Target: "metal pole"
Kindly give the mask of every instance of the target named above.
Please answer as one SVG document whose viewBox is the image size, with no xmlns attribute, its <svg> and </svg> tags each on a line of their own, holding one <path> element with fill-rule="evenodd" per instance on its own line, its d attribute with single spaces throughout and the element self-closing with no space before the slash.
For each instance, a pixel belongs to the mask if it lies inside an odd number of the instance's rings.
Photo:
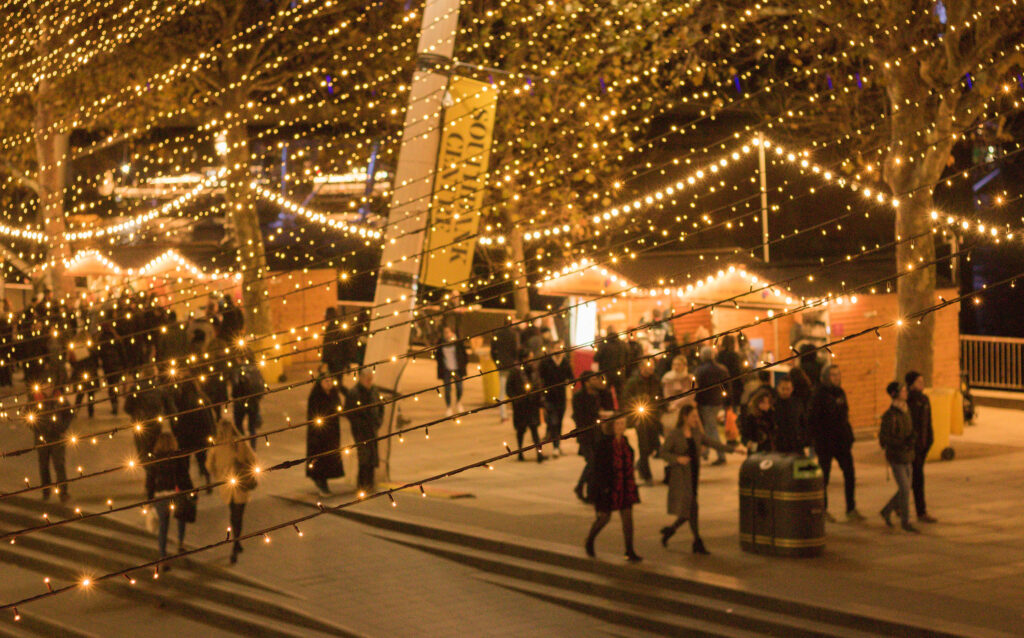
<svg viewBox="0 0 1024 638">
<path fill-rule="evenodd" d="M 766 263 L 769 262 L 769 243 L 768 214 L 767 184 L 765 150 L 763 138 L 758 145 L 761 204 L 762 237 L 763 241 L 763 259 Z"/>
<path fill-rule="evenodd" d="M 761 210 L 763 253 L 763 259 L 766 264 L 770 262 L 768 215 L 769 211 L 768 206 L 766 162 L 764 139 L 762 138 L 758 146 L 760 191 L 761 197 Z M 772 360 L 778 359 L 781 352 L 778 321 L 773 321 L 773 345 Z"/>
<path fill-rule="evenodd" d="M 388 361 L 375 367 L 375 385 L 395 391 L 402 373 L 404 359 L 389 362 L 392 357 L 408 351 L 411 327 L 407 322 L 416 303 L 421 260 L 441 133 L 443 98 L 449 80 L 448 73 L 458 26 L 460 0 L 427 0 L 423 12 L 416 71 L 413 76 L 396 170 L 392 183 L 392 196 L 374 300 L 375 310 L 371 318 L 370 333 L 365 352 L 365 361 Z M 388 403 L 383 417 L 390 433 L 396 403 Z"/>
</svg>

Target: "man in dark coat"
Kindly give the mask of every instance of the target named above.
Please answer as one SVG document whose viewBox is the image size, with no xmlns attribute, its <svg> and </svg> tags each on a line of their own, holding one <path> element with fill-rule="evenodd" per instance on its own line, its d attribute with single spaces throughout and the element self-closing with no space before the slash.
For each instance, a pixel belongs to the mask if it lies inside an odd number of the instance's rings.
<svg viewBox="0 0 1024 638">
<path fill-rule="evenodd" d="M 604 376 L 599 373 L 590 373 L 590 376 L 585 376 L 579 389 L 574 392 L 572 401 L 573 409 L 572 417 L 577 430 L 578 453 L 586 461 L 574 491 L 578 498 L 589 504 L 592 499 L 584 491 L 590 484 L 594 454 L 598 437 L 602 434 L 598 423 L 602 412 L 609 414 L 614 410 L 614 401 L 606 386 Z"/>
<path fill-rule="evenodd" d="M 506 403 L 507 397 L 505 390 L 511 369 L 515 364 L 518 351 L 520 347 L 518 333 L 507 324 L 492 335 L 490 345 L 490 353 L 496 367 L 499 379 L 499 414 L 502 422 L 507 421 L 508 408 Z M 509 316 L 508 321 L 513 320 Z"/>
<path fill-rule="evenodd" d="M 378 443 L 375 439 L 382 424 L 384 411 L 381 395 L 373 384 L 374 376 L 372 370 L 364 369 L 359 372 L 358 382 L 348 391 L 349 402 L 345 408 L 354 439 L 357 443 L 358 469 L 357 485 L 359 490 L 371 493 L 375 488 L 374 472 L 379 463 Z"/>
<path fill-rule="evenodd" d="M 202 477 L 208 484 L 212 481 L 206 467 L 207 448 L 211 442 L 215 427 L 214 413 L 209 406 L 210 400 L 201 392 L 197 380 L 189 378 L 177 385 L 175 404 L 180 412 L 171 427 L 181 452 L 194 453 Z"/>
<path fill-rule="evenodd" d="M 45 485 L 51 484 L 50 464 L 52 463 L 59 483 L 57 490 L 61 501 L 65 502 L 70 498 L 66 486 L 66 472 L 65 459 L 66 445 L 65 436 L 73 417 L 71 406 L 61 396 L 59 387 L 55 383 L 42 381 L 38 390 L 31 391 L 32 401 L 27 419 L 35 437 L 34 444 L 41 446 L 36 448 L 41 482 Z M 50 487 L 45 487 L 42 492 L 43 500 L 48 499 L 50 495 Z"/>
<path fill-rule="evenodd" d="M 112 414 L 116 416 L 118 412 L 118 401 L 119 389 L 123 380 L 122 375 L 126 361 L 121 340 L 115 331 L 111 322 L 104 322 L 96 338 L 98 359 L 103 371 L 103 381 L 106 386 L 111 405 Z"/>
<path fill-rule="evenodd" d="M 345 407 L 345 401 L 334 378 L 327 371 L 322 369 L 320 378 L 314 383 L 307 401 L 306 454 L 308 458 L 306 465 L 306 475 L 311 478 L 321 493 L 326 494 L 331 493 L 326 480 L 344 476 L 344 471 L 341 454 L 341 435 L 340 422 L 341 414 Z"/>
<path fill-rule="evenodd" d="M 636 372 L 626 384 L 624 391 L 625 402 L 622 408 L 628 410 L 628 424 L 636 430 L 639 451 L 636 466 L 637 471 L 646 484 L 653 485 L 653 477 L 650 466 L 650 455 L 658 453 L 660 446 L 660 418 L 663 407 L 660 401 L 662 394 L 661 382 L 654 374 L 654 362 L 647 360 L 640 363 Z"/>
<path fill-rule="evenodd" d="M 726 382 L 730 375 L 725 367 L 714 361 L 714 352 L 712 346 L 704 346 L 700 351 L 700 363 L 695 372 L 695 382 L 697 390 L 695 399 L 701 421 L 705 432 L 711 440 L 721 443 L 722 439 L 719 429 L 718 420 L 718 414 L 723 408 L 727 401 L 727 395 Z M 714 465 L 721 465 L 726 463 L 723 452 L 719 452 Z"/>
<path fill-rule="evenodd" d="M 546 432 L 545 439 L 551 442 L 556 456 L 561 456 L 560 442 L 562 434 L 562 425 L 567 403 L 567 392 L 574 377 L 572 367 L 564 351 L 564 344 L 555 341 L 551 354 L 542 360 L 539 367 L 539 373 L 545 390 L 543 399 L 544 415 L 546 426 Z"/>
<path fill-rule="evenodd" d="M 629 355 L 628 346 L 621 340 L 613 327 L 609 326 L 606 332 L 606 338 L 597 348 L 594 359 L 598 366 L 598 371 L 602 373 L 606 379 L 609 387 L 614 393 L 615 400 L 620 407 L 624 401 L 623 393 L 625 381 L 628 377 L 627 372 Z"/>
<path fill-rule="evenodd" d="M 738 415 L 741 408 L 745 382 L 742 376 L 745 370 L 743 359 L 737 350 L 735 338 L 731 335 L 726 335 L 721 340 L 721 347 L 716 358 L 717 363 L 725 367 L 732 379 L 729 386 L 729 404 Z"/>
<path fill-rule="evenodd" d="M 539 374 L 539 365 L 529 352 L 522 350 L 519 354 L 520 365 L 514 367 L 508 379 L 506 390 L 507 396 L 512 400 L 513 425 L 516 433 L 518 449 L 522 449 L 526 431 L 529 430 L 537 451 L 537 461 L 542 462 L 545 458 L 540 447 L 539 429 L 541 418 L 543 383 Z M 525 457 L 520 450 L 518 457 L 518 461 L 524 461 Z"/>
<path fill-rule="evenodd" d="M 806 412 L 803 402 L 794 396 L 794 389 L 792 381 L 788 378 L 783 378 L 778 382 L 776 390 L 778 398 L 775 402 L 774 416 L 775 422 L 775 443 L 776 451 L 784 453 L 799 453 L 807 446 L 806 433 Z"/>
<path fill-rule="evenodd" d="M 934 442 L 934 437 L 930 401 L 928 396 L 924 394 L 925 382 L 924 377 L 916 371 L 910 371 L 905 376 L 906 386 L 908 390 L 907 403 L 914 431 L 915 449 L 915 455 L 912 465 L 911 480 L 916 512 L 918 521 L 924 523 L 934 523 L 938 520 L 928 514 L 926 505 L 924 481 L 924 466 L 928 453 Z"/>
<path fill-rule="evenodd" d="M 829 365 L 822 370 L 820 384 L 814 391 L 808 416 L 808 428 L 824 475 L 825 489 L 826 519 L 835 522 L 834 518 L 827 510 L 827 491 L 833 459 L 837 461 L 844 476 L 847 521 L 864 521 L 863 517 L 856 508 L 855 495 L 855 475 L 852 448 L 854 440 L 852 429 L 849 420 L 849 407 L 845 392 L 841 386 L 841 375 L 837 365 Z"/>
<path fill-rule="evenodd" d="M 162 382 L 155 364 L 150 363 L 142 372 L 141 376 L 131 389 L 125 401 L 125 410 L 131 419 L 134 430 L 136 451 L 141 461 L 149 460 L 157 437 L 161 429 L 161 423 L 168 420 L 168 425 L 174 425 L 172 420 L 178 412 L 171 392 Z"/>
</svg>

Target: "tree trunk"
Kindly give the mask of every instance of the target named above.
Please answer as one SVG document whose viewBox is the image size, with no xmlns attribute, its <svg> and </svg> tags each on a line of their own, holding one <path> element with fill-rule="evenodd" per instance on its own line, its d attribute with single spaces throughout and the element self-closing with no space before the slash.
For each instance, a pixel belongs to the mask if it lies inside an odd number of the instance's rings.
<svg viewBox="0 0 1024 638">
<path fill-rule="evenodd" d="M 55 98 L 52 87 L 48 81 L 44 80 L 39 83 L 34 102 L 34 125 L 36 161 L 39 167 L 38 179 L 39 214 L 47 239 L 47 259 L 51 266 L 44 271 L 44 282 L 58 297 L 72 291 L 73 285 L 64 274 L 64 260 L 70 258 L 70 245 L 63 239 L 66 228 L 64 204 L 64 192 L 66 185 L 69 142 L 69 133 L 52 131 L 56 118 L 54 108 Z"/>
<path fill-rule="evenodd" d="M 251 179 L 249 168 L 250 159 L 248 133 L 246 123 L 234 118 L 226 131 L 228 150 L 225 158 L 227 171 L 225 200 L 228 208 L 229 225 L 237 253 L 236 262 L 242 275 L 242 305 L 247 333 L 256 337 L 268 335 L 272 331 L 269 302 L 267 298 L 265 278 L 267 273 L 265 250 L 258 217 L 254 192 L 249 186 Z"/>
<path fill-rule="evenodd" d="M 934 184 L 940 179 L 953 145 L 952 120 L 943 105 L 928 104 L 925 89 L 912 73 L 901 73 L 891 78 L 887 89 L 893 110 L 890 149 L 885 160 L 885 178 L 894 196 L 900 200 L 895 225 L 897 240 L 925 234 L 919 238 L 898 244 L 896 254 L 897 271 L 902 275 L 897 281 L 898 311 L 903 324 L 897 331 L 895 378 L 902 379 L 909 370 L 920 372 L 929 385 L 933 378 L 935 313 L 914 317 L 910 315 L 936 304 L 935 244 L 930 217 Z M 929 123 L 934 123 L 934 130 L 923 138 L 917 133 Z M 906 106 L 908 100 L 927 106 L 912 109 Z"/>
<path fill-rule="evenodd" d="M 522 231 L 514 221 L 510 226 L 511 230 L 508 236 L 508 253 L 514 270 L 513 285 L 513 297 L 516 316 L 520 319 L 527 319 L 531 310 L 530 306 L 528 285 L 529 281 L 526 265 L 526 258 Z"/>
</svg>

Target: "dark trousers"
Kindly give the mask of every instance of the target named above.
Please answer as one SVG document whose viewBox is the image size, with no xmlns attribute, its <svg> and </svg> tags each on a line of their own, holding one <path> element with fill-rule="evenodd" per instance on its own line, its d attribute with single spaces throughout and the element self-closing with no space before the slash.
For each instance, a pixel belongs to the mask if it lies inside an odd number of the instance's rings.
<svg viewBox="0 0 1024 638">
<path fill-rule="evenodd" d="M 855 474 L 851 448 L 847 447 L 840 450 L 829 450 L 817 451 L 820 465 L 823 472 L 825 488 L 825 506 L 827 511 L 828 501 L 828 487 L 833 459 L 837 462 L 843 474 L 846 505 L 846 511 L 850 512 L 856 508 L 855 499 Z"/>
<path fill-rule="evenodd" d="M 918 517 L 926 515 L 927 511 L 925 496 L 924 469 L 925 459 L 927 455 L 927 450 L 918 454 L 912 464 L 911 481 L 916 513 Z"/>
<path fill-rule="evenodd" d="M 164 499 L 152 504 L 158 516 L 158 542 L 159 554 L 161 558 L 167 556 L 167 544 L 172 513 L 170 499 Z M 179 545 L 183 542 L 185 531 L 186 522 L 182 519 L 176 519 Z"/>
<path fill-rule="evenodd" d="M 453 406 L 452 395 L 452 388 L 454 385 L 456 402 L 460 402 L 463 395 L 463 377 L 455 373 L 451 373 L 443 380 L 444 388 L 444 397 L 446 406 Z"/>
<path fill-rule="evenodd" d="M 66 478 L 65 455 L 65 443 L 56 443 L 37 448 L 38 464 L 42 484 L 47 485 L 52 482 L 50 470 L 50 464 L 52 463 L 56 474 L 57 480 L 60 484 L 59 489 L 61 493 L 67 494 Z M 44 497 L 48 497 L 51 488 L 44 488 L 43 493 Z"/>
<path fill-rule="evenodd" d="M 578 480 L 576 487 L 581 490 L 585 489 L 589 489 L 589 485 L 592 474 L 592 469 L 593 453 L 588 451 L 580 454 L 584 457 L 585 464 Z"/>
<path fill-rule="evenodd" d="M 566 404 L 545 403 L 544 408 L 546 427 L 546 434 L 545 439 L 552 442 L 553 446 L 556 450 L 560 450 L 560 442 L 562 435 L 562 430 L 563 420 L 566 409 Z"/>
<path fill-rule="evenodd" d="M 534 444 L 537 445 L 536 449 L 539 455 L 541 452 L 538 425 L 534 424 L 531 424 L 527 426 L 517 426 L 515 427 L 517 439 L 517 448 L 522 449 L 526 431 L 529 429 Z M 519 452 L 519 457 L 522 458 L 522 452 Z"/>
<path fill-rule="evenodd" d="M 233 537 L 235 538 L 234 551 L 237 551 L 240 544 L 238 539 L 242 532 L 242 528 L 245 503 L 237 503 L 232 500 L 229 504 L 229 520 Z"/>
<path fill-rule="evenodd" d="M 376 442 L 359 445 L 357 449 L 358 464 L 357 483 L 357 488 L 368 490 L 373 488 L 375 483 L 374 473 L 376 462 L 376 453 L 370 446 L 376 446 Z"/>
<path fill-rule="evenodd" d="M 660 444 L 657 428 L 660 428 L 660 421 L 651 420 L 649 421 L 637 422 L 635 426 L 638 440 L 638 457 L 636 463 L 636 469 L 643 480 L 648 481 L 654 480 L 650 465 L 650 456 L 658 451 Z"/>
<path fill-rule="evenodd" d="M 118 390 L 121 377 L 120 372 L 105 373 L 105 383 L 107 390 L 108 396 L 110 400 L 112 412 L 115 416 L 118 412 Z"/>
<path fill-rule="evenodd" d="M 233 404 L 233 415 L 236 428 L 242 433 L 246 432 L 243 426 L 244 422 L 248 419 L 248 435 L 255 435 L 262 424 L 262 418 L 260 412 L 260 400 L 251 398 L 246 400 L 236 400 Z M 251 447 L 255 449 L 256 445 L 256 439 L 250 439 Z"/>
</svg>

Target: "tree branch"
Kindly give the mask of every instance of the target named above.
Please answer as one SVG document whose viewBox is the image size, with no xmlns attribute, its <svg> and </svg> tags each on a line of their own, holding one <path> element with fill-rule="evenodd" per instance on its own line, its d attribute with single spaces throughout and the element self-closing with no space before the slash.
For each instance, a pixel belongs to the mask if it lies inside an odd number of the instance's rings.
<svg viewBox="0 0 1024 638">
<path fill-rule="evenodd" d="M 5 171 L 18 180 L 21 185 L 33 191 L 36 195 L 40 195 L 40 186 L 37 180 L 35 180 L 6 160 L 0 160 L 0 167 Z"/>
</svg>

